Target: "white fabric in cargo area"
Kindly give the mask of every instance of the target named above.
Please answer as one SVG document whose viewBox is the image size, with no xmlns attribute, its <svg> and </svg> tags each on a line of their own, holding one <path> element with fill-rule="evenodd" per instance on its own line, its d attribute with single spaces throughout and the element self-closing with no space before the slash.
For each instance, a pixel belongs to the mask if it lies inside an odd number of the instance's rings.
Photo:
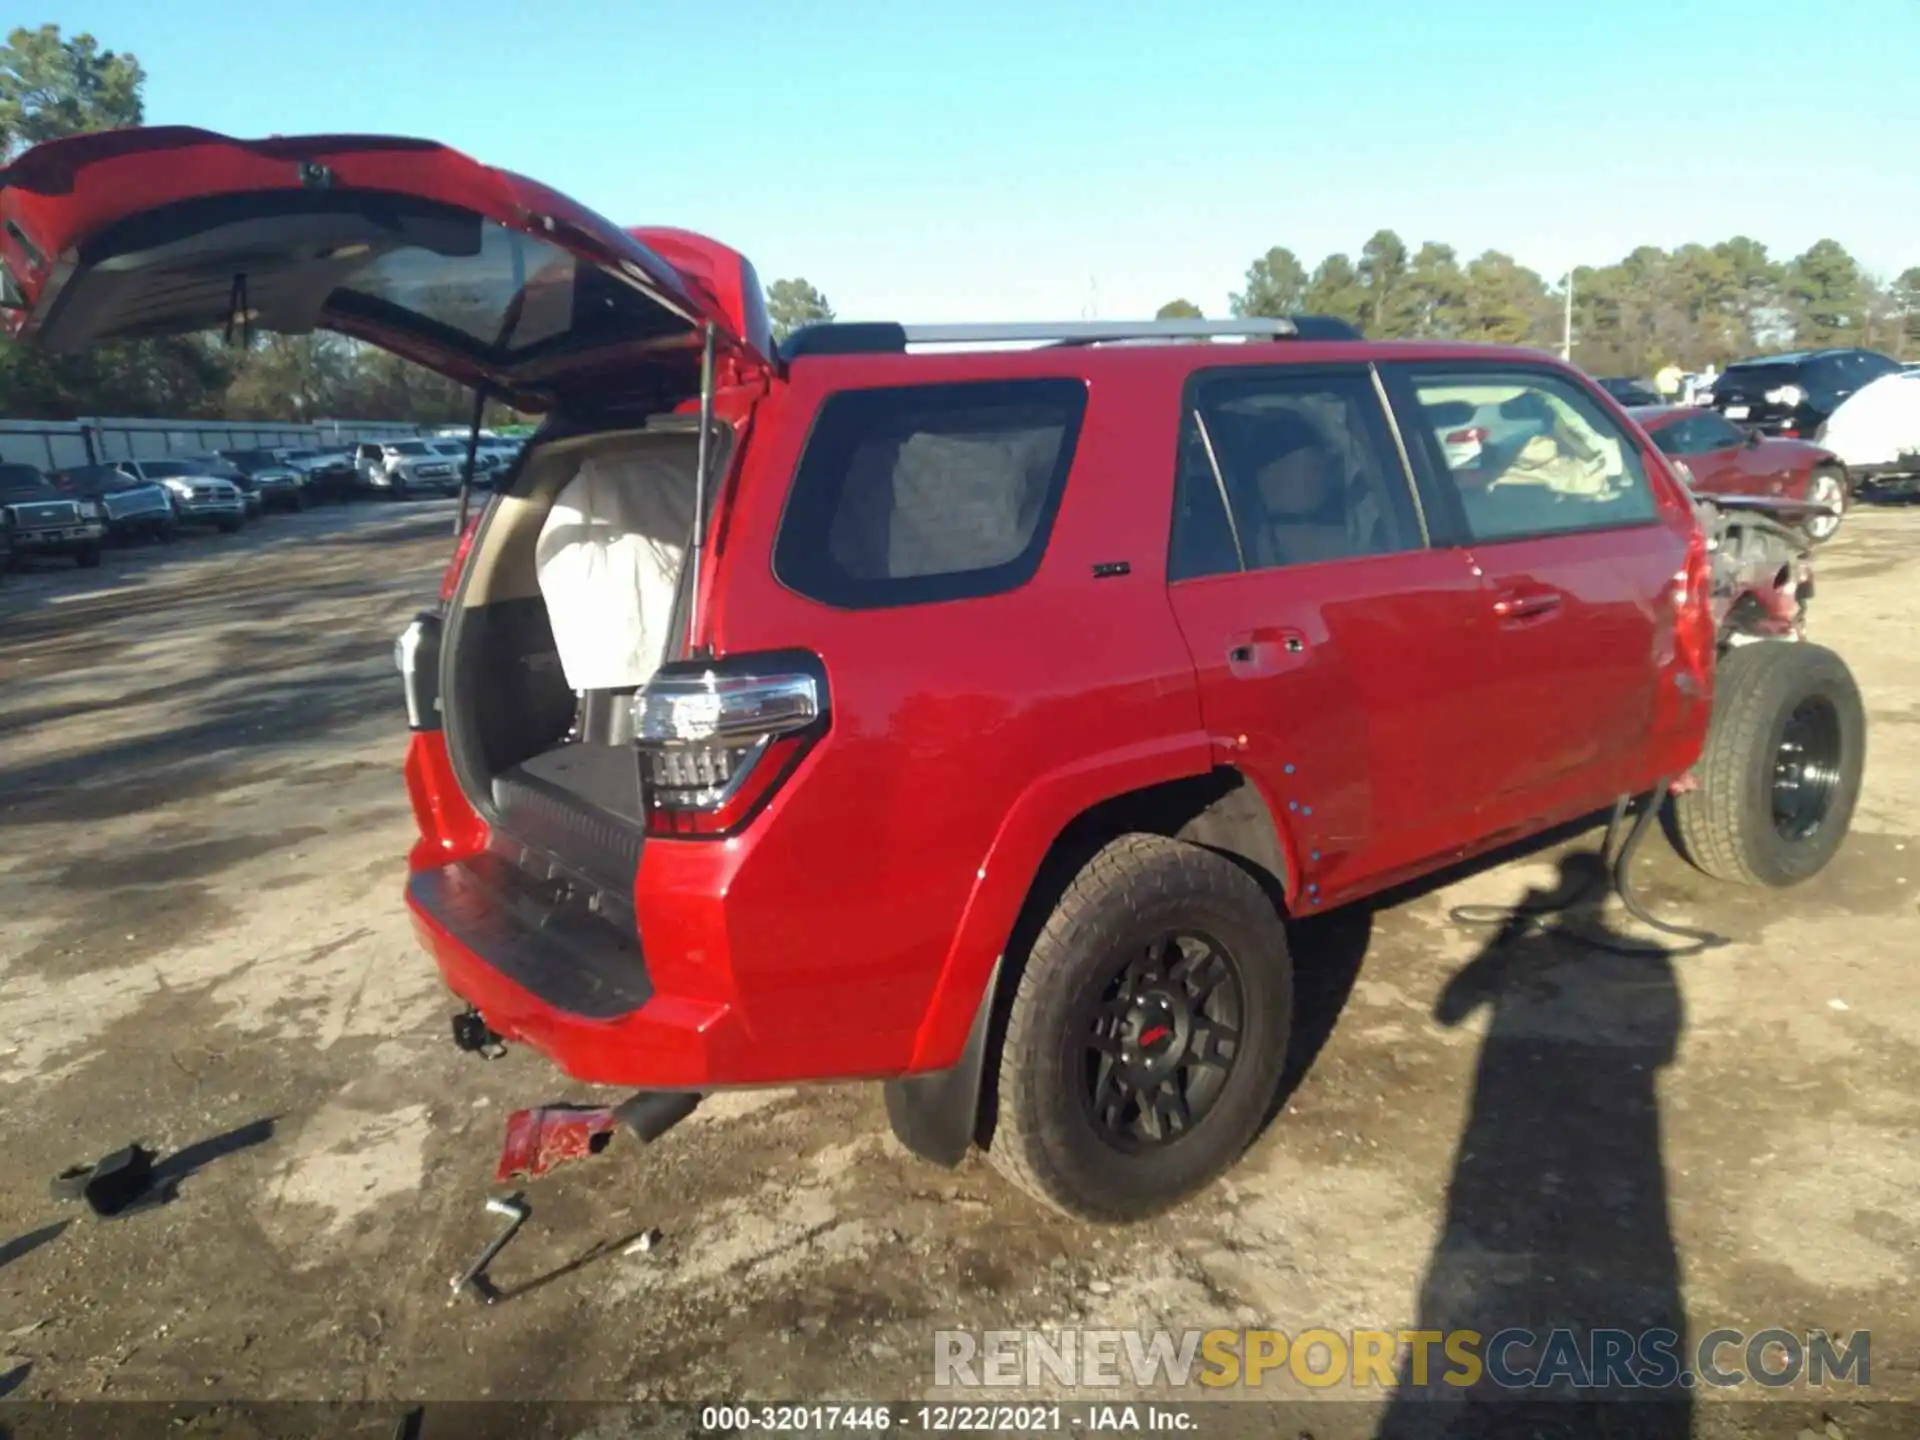
<svg viewBox="0 0 1920 1440">
<path fill-rule="evenodd" d="M 644 684 L 664 660 L 675 590 L 693 517 L 693 447 L 658 443 L 611 454 L 589 455 L 560 493 L 542 527 L 536 550 L 538 580 L 567 684 L 576 691 L 627 688 Z"/>
</svg>

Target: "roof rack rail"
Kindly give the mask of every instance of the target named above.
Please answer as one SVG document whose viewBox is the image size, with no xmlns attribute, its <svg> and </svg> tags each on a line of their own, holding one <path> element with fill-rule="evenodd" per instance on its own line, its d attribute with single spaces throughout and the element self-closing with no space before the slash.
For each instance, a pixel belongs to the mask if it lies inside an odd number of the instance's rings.
<svg viewBox="0 0 1920 1440">
<path fill-rule="evenodd" d="M 1255 340 L 1304 339 L 1327 340 L 1357 340 L 1363 337 L 1353 326 L 1332 316 L 1305 315 L 1286 317 L 1251 317 L 1225 320 L 1169 319 L 1138 321 L 1091 321 L 941 324 L 901 324 L 894 322 L 830 322 L 806 326 L 793 333 L 781 347 L 782 358 L 790 360 L 813 355 L 903 353 L 908 345 L 974 345 L 1012 343 L 1048 345 L 1081 345 L 1231 338 Z"/>
</svg>

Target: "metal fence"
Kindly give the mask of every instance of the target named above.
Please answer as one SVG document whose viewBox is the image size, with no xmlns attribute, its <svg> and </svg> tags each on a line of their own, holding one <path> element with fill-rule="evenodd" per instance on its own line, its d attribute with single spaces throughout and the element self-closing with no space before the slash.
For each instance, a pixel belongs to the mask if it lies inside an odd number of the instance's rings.
<svg viewBox="0 0 1920 1440">
<path fill-rule="evenodd" d="M 421 433 L 425 427 L 396 422 L 324 420 L 308 424 L 261 422 L 228 422 L 90 417 L 68 422 L 0 420 L 0 462 L 26 463 L 50 470 L 118 460 L 261 447 L 304 447 L 411 436 Z"/>
</svg>

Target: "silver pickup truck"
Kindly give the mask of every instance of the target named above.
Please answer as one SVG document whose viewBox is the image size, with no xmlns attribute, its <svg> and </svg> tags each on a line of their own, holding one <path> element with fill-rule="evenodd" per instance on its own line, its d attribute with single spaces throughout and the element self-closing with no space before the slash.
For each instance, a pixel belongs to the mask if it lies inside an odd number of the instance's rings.
<svg viewBox="0 0 1920 1440">
<path fill-rule="evenodd" d="M 381 442 L 362 442 L 356 449 L 356 486 L 399 500 L 414 494 L 430 492 L 451 495 L 459 490 L 461 466 L 458 460 L 439 451 L 431 441 L 418 439 Z"/>
</svg>

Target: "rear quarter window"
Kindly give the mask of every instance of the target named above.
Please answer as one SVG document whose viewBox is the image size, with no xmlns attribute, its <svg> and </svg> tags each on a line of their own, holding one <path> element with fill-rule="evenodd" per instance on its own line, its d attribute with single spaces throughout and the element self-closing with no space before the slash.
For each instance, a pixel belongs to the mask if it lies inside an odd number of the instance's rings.
<svg viewBox="0 0 1920 1440">
<path fill-rule="evenodd" d="M 821 406 L 793 482 L 774 552 L 774 573 L 781 582 L 802 595 L 842 608 L 873 608 L 981 597 L 1017 588 L 1033 576 L 1043 555 L 1085 414 L 1086 388 L 1076 379 L 1042 379 L 864 389 L 836 393 Z"/>
</svg>

